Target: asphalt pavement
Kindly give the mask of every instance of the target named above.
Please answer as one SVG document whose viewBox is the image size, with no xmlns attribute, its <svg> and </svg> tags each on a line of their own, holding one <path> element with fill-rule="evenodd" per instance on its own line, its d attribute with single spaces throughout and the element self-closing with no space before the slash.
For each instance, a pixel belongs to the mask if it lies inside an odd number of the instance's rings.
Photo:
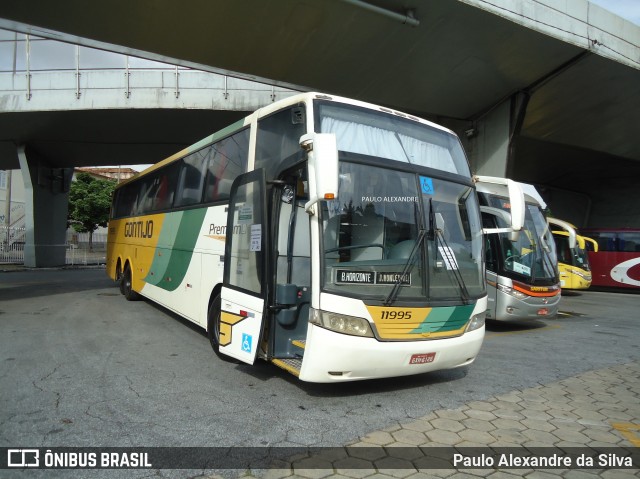
<svg viewBox="0 0 640 479">
<path fill-rule="evenodd" d="M 58 448 L 63 447 L 168 447 L 301 448 L 300 453 L 269 468 L 112 470 L 0 470 L 0 477 L 174 477 L 449 477 L 638 477 L 637 462 L 627 468 L 623 455 L 640 447 L 640 357 L 638 308 L 640 295 L 591 292 L 564 295 L 558 320 L 488 325 L 481 356 L 469 368 L 404 378 L 331 385 L 305 384 L 274 366 L 260 361 L 253 367 L 219 360 L 212 352 L 202 329 L 147 301 L 126 302 L 101 268 L 0 271 L 0 447 Z M 498 466 L 502 449 L 517 454 L 542 447 L 538 457 L 576 454 L 586 447 L 610 455 L 622 465 L 556 468 Z M 495 461 L 490 467 L 476 467 L 481 456 Z M 455 467 L 451 465 L 455 451 L 463 451 Z"/>
</svg>

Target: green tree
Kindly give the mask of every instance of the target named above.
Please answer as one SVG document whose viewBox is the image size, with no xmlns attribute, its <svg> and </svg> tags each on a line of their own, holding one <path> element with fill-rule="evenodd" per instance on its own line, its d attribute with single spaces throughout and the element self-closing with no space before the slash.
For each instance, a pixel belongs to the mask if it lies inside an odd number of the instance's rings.
<svg viewBox="0 0 640 479">
<path fill-rule="evenodd" d="M 92 252 L 92 242 L 93 232 L 100 226 L 107 227 L 112 196 L 116 185 L 116 181 L 101 180 L 97 179 L 86 173 L 81 173 L 76 176 L 76 180 L 71 183 L 69 194 L 69 201 L 68 222 L 76 232 L 83 233 L 89 232 L 89 248 Z"/>
</svg>

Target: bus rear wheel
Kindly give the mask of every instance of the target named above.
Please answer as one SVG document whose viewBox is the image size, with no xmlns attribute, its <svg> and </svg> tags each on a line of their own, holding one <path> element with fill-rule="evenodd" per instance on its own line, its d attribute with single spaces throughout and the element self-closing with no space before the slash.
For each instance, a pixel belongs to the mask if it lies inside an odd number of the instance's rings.
<svg viewBox="0 0 640 479">
<path fill-rule="evenodd" d="M 128 301 L 135 301 L 140 299 L 140 295 L 132 289 L 132 274 L 130 264 L 127 263 L 123 274 L 121 279 L 120 288 L 122 293 Z"/>
</svg>

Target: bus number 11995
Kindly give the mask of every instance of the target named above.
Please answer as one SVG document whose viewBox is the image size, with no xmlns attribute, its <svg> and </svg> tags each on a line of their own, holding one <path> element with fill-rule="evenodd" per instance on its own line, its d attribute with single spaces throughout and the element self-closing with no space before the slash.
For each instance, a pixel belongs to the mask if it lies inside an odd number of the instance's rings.
<svg viewBox="0 0 640 479">
<path fill-rule="evenodd" d="M 410 320 L 412 317 L 412 311 L 408 310 L 383 310 L 380 314 L 380 319 L 385 320 Z"/>
</svg>

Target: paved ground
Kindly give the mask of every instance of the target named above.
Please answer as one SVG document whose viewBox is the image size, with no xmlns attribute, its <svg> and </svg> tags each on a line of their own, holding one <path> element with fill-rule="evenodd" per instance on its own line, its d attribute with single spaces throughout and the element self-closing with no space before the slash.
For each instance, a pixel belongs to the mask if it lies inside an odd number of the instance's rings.
<svg viewBox="0 0 640 479">
<path fill-rule="evenodd" d="M 382 430 L 374 431 L 346 445 L 351 458 L 312 457 L 295 459 L 285 468 L 247 473 L 248 477 L 282 478 L 287 477 L 321 478 L 326 477 L 375 478 L 414 478 L 445 477 L 454 479 L 478 477 L 499 478 L 523 477 L 541 479 L 554 477 L 575 478 L 639 478 L 640 440 L 640 361 L 589 372 L 554 383 L 512 392 L 481 401 L 473 401 L 458 409 L 439 409 L 415 421 L 393 424 Z M 568 468 L 498 467 L 502 453 L 522 452 L 527 449 L 534 451 L 534 457 L 568 457 L 575 463 L 585 447 L 592 449 L 586 453 L 589 457 L 596 451 L 593 467 L 578 468 L 574 465 Z M 621 460 L 629 450 L 633 455 L 633 467 L 607 467 Z M 473 467 L 483 454 L 493 460 L 494 467 Z M 457 468 L 448 467 L 458 449 L 465 458 L 461 459 Z M 400 452 L 395 455 L 392 448 L 399 448 Z M 363 453 L 359 455 L 356 448 L 363 448 Z M 429 447 L 437 451 L 432 457 Z"/>
<path fill-rule="evenodd" d="M 221 477 L 486 477 L 567 477 L 639 477 L 638 467 L 605 471 L 597 469 L 500 468 L 460 464 L 454 469 L 447 464 L 457 450 L 471 461 L 485 455 L 497 462 L 500 446 L 517 455 L 528 448 L 547 447 L 538 454 L 568 457 L 585 447 L 602 448 L 619 459 L 626 448 L 640 451 L 640 351 L 637 307 L 640 295 L 589 293 L 563 297 L 563 315 L 556 321 L 489 326 L 481 355 L 467 374 L 460 369 L 407 378 L 326 386 L 302 383 L 266 362 L 252 368 L 215 360 L 203 331 L 148 302 L 126 302 L 100 268 L 12 272 L 0 275 L 0 445 L 11 447 L 203 446 L 278 447 L 333 446 L 311 461 L 303 455 L 269 470 L 220 470 Z M 195 470 L 21 471 L 0 470 L 0 478 L 25 477 L 188 478 L 217 476 Z"/>
</svg>

